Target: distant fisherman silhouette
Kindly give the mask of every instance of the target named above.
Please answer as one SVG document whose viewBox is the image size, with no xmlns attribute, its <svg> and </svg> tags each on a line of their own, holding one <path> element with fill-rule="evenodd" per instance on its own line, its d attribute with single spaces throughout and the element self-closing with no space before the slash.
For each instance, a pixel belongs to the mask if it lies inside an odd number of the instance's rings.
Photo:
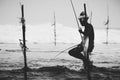
<svg viewBox="0 0 120 80">
<path fill-rule="evenodd" d="M 85 41 L 87 38 L 89 39 L 87 53 L 91 53 L 94 47 L 94 31 L 93 27 L 90 23 L 86 22 L 88 21 L 88 17 L 87 16 L 85 20 L 85 14 L 86 13 L 82 12 L 80 13 L 80 17 L 78 18 L 80 23 L 81 23 L 82 26 L 84 26 L 84 30 L 83 32 L 80 28 L 79 30 L 80 34 L 81 32 L 84 38 Z M 69 54 L 70 55 L 74 57 L 82 60 L 84 64 L 86 60 L 86 58 L 82 53 L 84 49 L 84 45 L 83 40 L 78 46 L 72 49 L 68 52 Z"/>
</svg>

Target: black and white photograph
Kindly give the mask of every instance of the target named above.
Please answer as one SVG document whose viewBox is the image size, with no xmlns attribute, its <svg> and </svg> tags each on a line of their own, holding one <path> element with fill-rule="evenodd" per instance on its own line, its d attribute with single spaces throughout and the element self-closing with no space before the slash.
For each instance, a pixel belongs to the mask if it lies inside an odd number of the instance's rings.
<svg viewBox="0 0 120 80">
<path fill-rule="evenodd" d="M 120 80 L 120 22 L 120 0 L 0 0 L 0 80 Z"/>
</svg>

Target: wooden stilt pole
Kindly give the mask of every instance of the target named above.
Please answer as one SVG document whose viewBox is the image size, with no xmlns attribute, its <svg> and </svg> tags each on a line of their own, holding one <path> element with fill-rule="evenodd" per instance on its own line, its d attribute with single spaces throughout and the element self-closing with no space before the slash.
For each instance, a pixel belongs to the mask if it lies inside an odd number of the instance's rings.
<svg viewBox="0 0 120 80">
<path fill-rule="evenodd" d="M 56 47 L 56 22 L 55 11 L 54 13 L 54 43 Z"/>
<path fill-rule="evenodd" d="M 22 27 L 23 39 L 23 49 L 24 61 L 24 69 L 23 67 L 24 71 L 24 80 L 27 80 L 27 71 L 28 67 L 27 66 L 27 62 L 26 49 L 26 39 L 25 32 L 26 30 L 25 25 L 24 12 L 24 5 L 21 5 L 22 18 L 21 19 Z"/>
<path fill-rule="evenodd" d="M 88 80 L 91 80 L 90 69 L 90 64 L 89 53 L 87 52 L 87 48 L 86 51 L 83 53 L 87 55 L 84 56 L 86 57 L 85 66 L 87 73 Z M 86 8 L 86 4 L 84 2 L 84 6 L 85 18 L 86 22 L 87 21 L 87 17 Z M 84 45 L 84 47 L 85 47 L 85 46 Z"/>
</svg>

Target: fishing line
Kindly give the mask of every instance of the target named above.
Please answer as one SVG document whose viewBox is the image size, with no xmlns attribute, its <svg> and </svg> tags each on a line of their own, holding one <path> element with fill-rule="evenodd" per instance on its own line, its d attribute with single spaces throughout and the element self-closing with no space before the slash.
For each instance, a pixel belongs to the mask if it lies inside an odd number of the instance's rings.
<svg viewBox="0 0 120 80">
<path fill-rule="evenodd" d="M 62 51 L 52 58 L 54 59 L 58 56 L 63 53 L 67 50 L 77 46 L 79 44 L 75 45 L 74 45 Z"/>
</svg>

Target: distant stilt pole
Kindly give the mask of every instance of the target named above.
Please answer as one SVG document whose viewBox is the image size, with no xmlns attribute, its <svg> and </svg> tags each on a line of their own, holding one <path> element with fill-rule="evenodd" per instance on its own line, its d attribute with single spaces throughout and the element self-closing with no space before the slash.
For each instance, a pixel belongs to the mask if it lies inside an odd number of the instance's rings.
<svg viewBox="0 0 120 80">
<path fill-rule="evenodd" d="M 54 23 L 51 25 L 54 26 L 54 44 L 56 47 L 56 22 L 55 11 L 54 14 Z"/>
<path fill-rule="evenodd" d="M 27 62 L 26 49 L 26 39 L 25 32 L 26 30 L 25 25 L 24 12 L 24 5 L 21 5 L 22 16 L 21 20 L 22 26 L 23 38 L 23 49 L 24 61 L 24 80 L 27 80 L 27 70 L 28 66 L 27 68 Z"/>
<path fill-rule="evenodd" d="M 106 33 L 106 44 L 108 44 L 108 36 L 109 24 L 107 24 Z"/>
<path fill-rule="evenodd" d="M 106 26 L 107 24 L 106 31 L 106 44 L 108 44 L 109 43 L 108 38 L 109 25 L 109 7 L 107 3 L 107 20 L 105 24 Z"/>
<path fill-rule="evenodd" d="M 56 47 L 56 22 L 55 11 L 54 13 L 54 40 L 55 42 L 54 43 Z"/>
</svg>

